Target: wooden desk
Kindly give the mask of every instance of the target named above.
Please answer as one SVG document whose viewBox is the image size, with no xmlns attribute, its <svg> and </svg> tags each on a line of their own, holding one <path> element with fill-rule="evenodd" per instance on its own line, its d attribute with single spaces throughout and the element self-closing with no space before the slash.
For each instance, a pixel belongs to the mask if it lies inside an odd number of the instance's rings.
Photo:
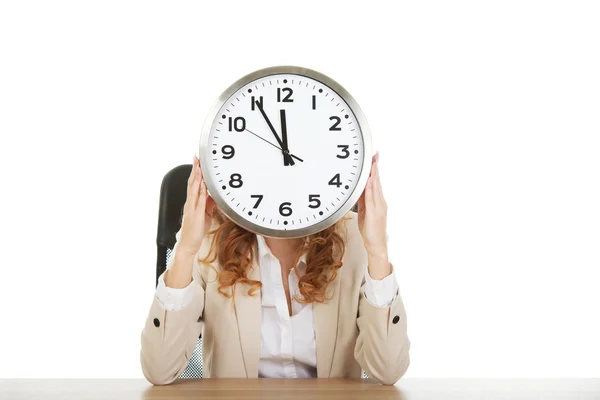
<svg viewBox="0 0 600 400">
<path fill-rule="evenodd" d="M 181 380 L 167 386 L 153 386 L 144 380 L 113 379 L 107 380 L 30 380 L 24 379 L 0 380 L 0 400 L 41 399 L 75 399 L 79 400 L 92 399 L 221 399 L 283 399 L 302 400 L 319 399 L 336 400 L 367 399 L 371 400 L 388 399 L 413 400 L 483 400 L 487 399 L 556 400 L 600 400 L 600 379 L 519 379 L 515 380 L 503 379 L 415 379 L 407 378 L 402 380 L 395 386 L 384 386 L 365 380 L 315 379 L 223 379 Z"/>
</svg>

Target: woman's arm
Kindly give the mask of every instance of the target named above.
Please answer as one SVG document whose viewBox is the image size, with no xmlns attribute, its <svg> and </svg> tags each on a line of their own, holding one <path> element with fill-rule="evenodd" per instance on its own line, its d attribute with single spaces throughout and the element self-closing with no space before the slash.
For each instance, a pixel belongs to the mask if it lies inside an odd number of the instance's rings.
<svg viewBox="0 0 600 400">
<path fill-rule="evenodd" d="M 370 303 L 364 295 L 364 284 L 360 291 L 359 310 L 357 321 L 359 332 L 355 348 L 354 355 L 357 361 L 370 377 L 384 384 L 392 385 L 402 377 L 408 368 L 410 361 L 409 353 L 410 343 L 407 334 L 406 314 L 401 296 L 397 295 L 395 299 L 389 307 L 382 308 L 376 307 Z"/>
<path fill-rule="evenodd" d="M 200 272 L 199 257 L 204 256 L 210 246 L 210 241 L 206 237 L 213 221 L 212 214 L 215 204 L 208 194 L 198 159 L 194 157 L 192 168 L 187 185 L 187 195 L 183 210 L 182 226 L 176 234 L 176 242 L 167 270 L 159 279 L 159 286 L 156 292 L 141 335 L 141 363 L 144 374 L 151 383 L 159 385 L 167 384 L 175 380 L 186 367 L 193 352 L 202 328 L 201 320 L 204 308 L 205 284 Z"/>
<path fill-rule="evenodd" d="M 388 307 L 377 307 L 365 297 L 365 290 L 370 288 L 363 283 L 360 291 L 359 308 L 357 321 L 359 332 L 354 354 L 356 359 L 364 370 L 373 378 L 384 384 L 394 384 L 404 375 L 410 363 L 409 351 L 410 343 L 407 334 L 406 312 L 400 295 L 398 294 Z M 359 207 L 358 224 L 368 258 L 368 276 L 376 280 L 383 280 L 392 273 L 393 268 L 388 258 L 386 231 L 387 205 L 384 199 L 379 176 L 378 163 L 379 153 L 373 159 L 370 176 L 363 194 L 359 200 Z"/>
<path fill-rule="evenodd" d="M 201 320 L 204 306 L 204 296 L 205 284 L 200 276 L 197 255 L 177 254 L 177 243 L 173 252 L 172 262 L 161 278 L 167 275 L 165 282 L 169 285 L 168 275 L 172 273 L 181 275 L 182 271 L 189 270 L 190 281 L 181 294 L 186 300 L 182 308 L 172 311 L 172 307 L 165 305 L 158 295 L 155 295 L 141 335 L 141 346 L 140 359 L 143 372 L 148 381 L 156 385 L 163 385 L 168 384 L 175 380 L 185 369 L 194 350 L 202 328 Z M 180 235 L 179 231 L 176 236 Z"/>
</svg>

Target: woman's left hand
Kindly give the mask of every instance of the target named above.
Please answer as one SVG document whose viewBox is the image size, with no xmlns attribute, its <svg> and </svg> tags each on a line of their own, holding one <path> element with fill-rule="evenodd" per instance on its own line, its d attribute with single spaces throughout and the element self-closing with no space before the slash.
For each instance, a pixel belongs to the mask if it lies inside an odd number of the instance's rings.
<svg viewBox="0 0 600 400">
<path fill-rule="evenodd" d="M 368 253 L 369 271 L 371 278 L 379 280 L 387 276 L 391 273 L 391 266 L 389 262 L 386 235 L 387 204 L 383 196 L 378 168 L 379 152 L 377 152 L 373 158 L 369 177 L 364 191 L 359 199 L 358 221 L 360 233 L 361 233 L 367 253 Z"/>
</svg>

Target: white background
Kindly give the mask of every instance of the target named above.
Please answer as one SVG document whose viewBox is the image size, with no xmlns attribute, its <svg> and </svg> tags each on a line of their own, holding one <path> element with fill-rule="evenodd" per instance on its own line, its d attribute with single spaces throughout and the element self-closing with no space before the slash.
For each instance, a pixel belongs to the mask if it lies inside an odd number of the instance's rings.
<svg viewBox="0 0 600 400">
<path fill-rule="evenodd" d="M 363 107 L 381 154 L 383 189 L 388 202 L 391 251 L 408 314 L 412 362 L 406 377 L 600 377 L 600 281 L 600 5 L 591 1 L 479 1 L 391 3 L 318 1 L 284 2 L 164 2 L 142 1 L 2 2 L 0 6 L 0 129 L 1 195 L 0 377 L 142 377 L 139 361 L 140 333 L 154 293 L 155 243 L 159 189 L 163 174 L 176 165 L 190 163 L 197 148 L 201 126 L 213 101 L 232 82 L 255 69 L 284 64 L 304 66 L 321 71 L 344 85 Z"/>
</svg>

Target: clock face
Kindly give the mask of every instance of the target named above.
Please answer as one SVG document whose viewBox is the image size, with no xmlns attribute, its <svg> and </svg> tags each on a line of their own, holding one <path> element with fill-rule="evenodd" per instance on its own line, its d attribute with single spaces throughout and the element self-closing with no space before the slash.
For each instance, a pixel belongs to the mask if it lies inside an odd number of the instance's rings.
<svg viewBox="0 0 600 400">
<path fill-rule="evenodd" d="M 292 67 L 275 67 L 252 74 L 237 82 L 228 89 L 214 107 L 204 127 L 201 143 L 201 156 L 202 168 L 209 192 L 223 212 L 230 218 L 247 229 L 260 234 L 277 237 L 300 237 L 319 231 L 336 222 L 353 206 L 362 192 L 368 176 L 371 156 L 370 137 L 365 138 L 366 123 L 353 99 L 335 82 L 314 71 Z"/>
</svg>

